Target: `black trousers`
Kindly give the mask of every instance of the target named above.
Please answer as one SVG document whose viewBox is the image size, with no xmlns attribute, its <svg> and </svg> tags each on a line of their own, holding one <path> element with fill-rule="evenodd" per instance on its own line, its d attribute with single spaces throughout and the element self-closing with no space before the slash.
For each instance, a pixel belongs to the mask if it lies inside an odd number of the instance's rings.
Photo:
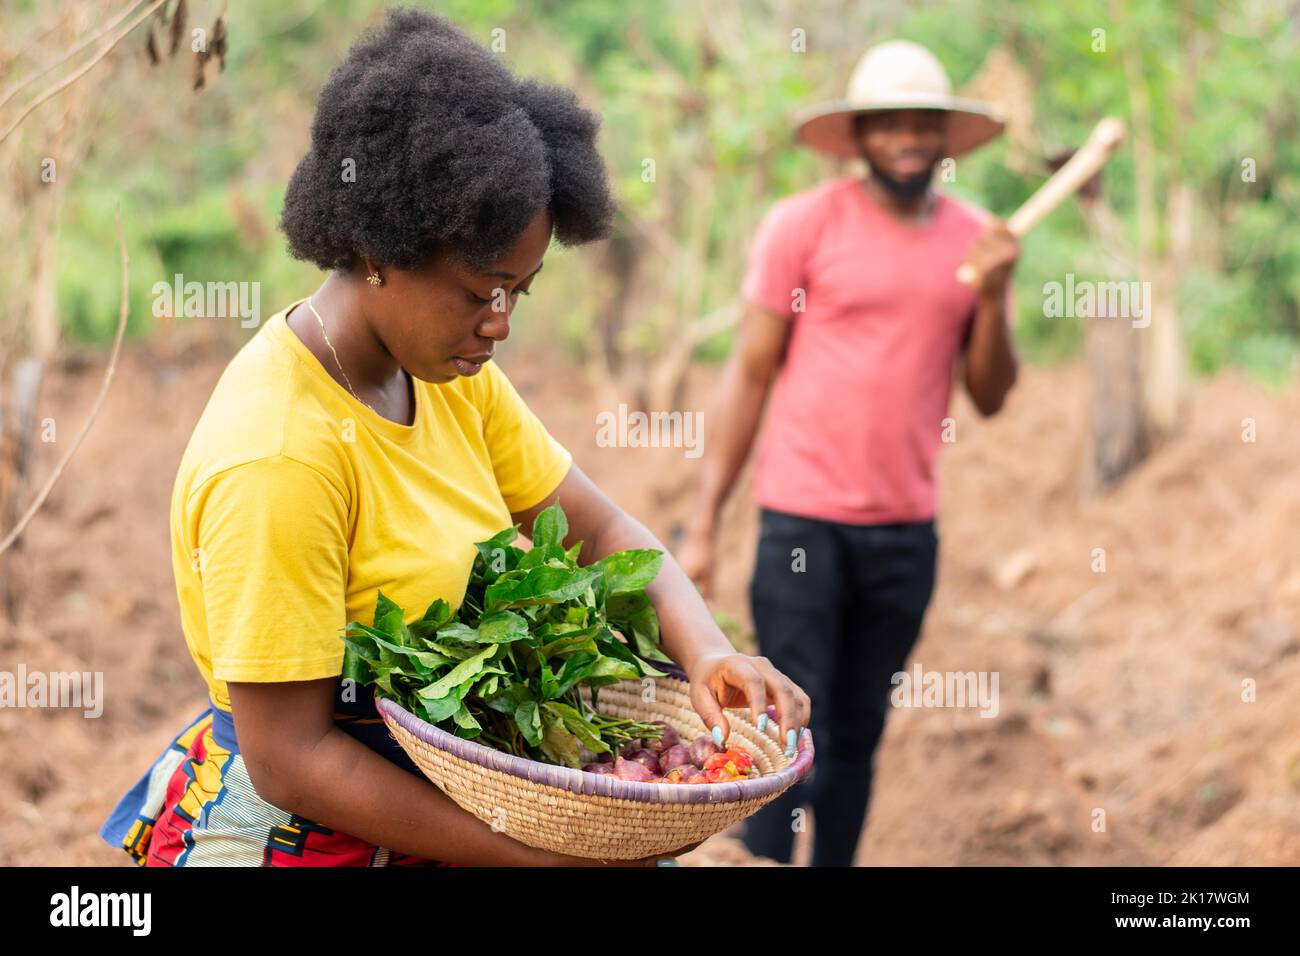
<svg viewBox="0 0 1300 956">
<path fill-rule="evenodd" d="M 875 751 L 886 722 L 892 675 L 902 670 L 916 640 L 934 587 L 938 542 L 933 522 L 857 526 L 829 522 L 763 509 L 755 569 L 749 593 L 760 653 L 804 689 L 813 702 L 811 729 L 817 750 L 811 774 L 747 820 L 743 839 L 750 851 L 788 864 L 802 815 L 811 807 L 814 833 L 813 866 L 850 866 L 865 820 L 872 786 Z"/>
</svg>

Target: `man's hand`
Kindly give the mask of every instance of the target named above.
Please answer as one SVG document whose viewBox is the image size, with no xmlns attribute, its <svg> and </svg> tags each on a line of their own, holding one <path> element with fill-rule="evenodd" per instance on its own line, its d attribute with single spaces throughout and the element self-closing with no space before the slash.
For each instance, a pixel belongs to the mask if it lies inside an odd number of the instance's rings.
<svg viewBox="0 0 1300 956">
<path fill-rule="evenodd" d="M 979 277 L 978 293 L 982 299 L 1000 299 L 1004 294 L 1020 253 L 1019 239 L 1009 230 L 1003 221 L 995 219 L 987 223 L 966 254 L 965 263 L 971 266 Z"/>
</svg>

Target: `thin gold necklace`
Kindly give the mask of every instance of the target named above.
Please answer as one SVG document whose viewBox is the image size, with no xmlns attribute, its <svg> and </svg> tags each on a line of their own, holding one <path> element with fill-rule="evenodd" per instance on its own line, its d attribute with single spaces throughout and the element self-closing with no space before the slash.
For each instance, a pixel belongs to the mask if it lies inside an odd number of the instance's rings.
<svg viewBox="0 0 1300 956">
<path fill-rule="evenodd" d="M 314 295 L 307 300 L 308 306 L 316 317 L 324 338 L 334 357 L 339 370 L 342 375 L 348 389 L 356 399 L 376 413 L 380 414 L 374 407 L 360 398 L 351 385 L 347 375 L 342 366 L 336 351 L 329 338 L 322 319 L 319 313 L 315 308 L 313 303 Z"/>
</svg>

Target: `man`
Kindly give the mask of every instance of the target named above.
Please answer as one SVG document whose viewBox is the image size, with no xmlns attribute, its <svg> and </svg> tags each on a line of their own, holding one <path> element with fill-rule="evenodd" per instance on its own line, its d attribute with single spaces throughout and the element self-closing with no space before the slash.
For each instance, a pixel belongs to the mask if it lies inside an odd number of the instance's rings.
<svg viewBox="0 0 1300 956">
<path fill-rule="evenodd" d="M 711 445 L 697 505 L 681 548 L 681 563 L 707 594 L 711 589 L 716 519 L 752 446 L 769 388 L 776 381 L 755 473 L 755 495 L 761 507 L 761 529 L 750 599 L 760 652 L 810 694 L 817 761 L 808 785 L 794 788 L 749 820 L 744 838 L 751 852 L 788 863 L 793 848 L 795 811 L 805 802 L 813 807 L 813 865 L 851 865 L 870 799 L 875 748 L 883 731 L 892 675 L 903 669 L 932 593 L 937 555 L 935 459 L 944 435 L 951 384 L 958 359 L 974 406 L 985 416 L 998 412 L 1018 373 L 1009 331 L 1011 275 L 1019 252 L 1016 238 L 996 218 L 930 189 L 937 163 L 965 153 L 999 135 L 1003 125 L 982 105 L 952 98 L 947 76 L 936 58 L 921 46 L 895 41 L 868 50 L 854 71 L 846 100 L 815 111 L 797 129 L 801 143 L 836 156 L 862 156 L 870 176 L 830 181 L 775 203 L 757 233 L 742 291 L 746 306 L 736 348 L 726 367 L 713 411 Z M 980 279 L 970 288 L 954 278 L 963 261 L 974 266 Z"/>
</svg>

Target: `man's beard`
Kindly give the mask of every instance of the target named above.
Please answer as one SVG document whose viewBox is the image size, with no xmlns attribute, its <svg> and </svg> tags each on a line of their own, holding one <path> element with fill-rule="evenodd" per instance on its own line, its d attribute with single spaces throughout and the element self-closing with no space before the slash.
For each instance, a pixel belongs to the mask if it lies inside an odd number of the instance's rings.
<svg viewBox="0 0 1300 956">
<path fill-rule="evenodd" d="M 914 201 L 922 197 L 929 188 L 936 163 L 931 165 L 928 169 L 912 178 L 906 179 L 896 179 L 873 166 L 868 160 L 867 164 L 871 172 L 872 178 L 876 179 L 892 198 L 906 202 Z"/>
</svg>

